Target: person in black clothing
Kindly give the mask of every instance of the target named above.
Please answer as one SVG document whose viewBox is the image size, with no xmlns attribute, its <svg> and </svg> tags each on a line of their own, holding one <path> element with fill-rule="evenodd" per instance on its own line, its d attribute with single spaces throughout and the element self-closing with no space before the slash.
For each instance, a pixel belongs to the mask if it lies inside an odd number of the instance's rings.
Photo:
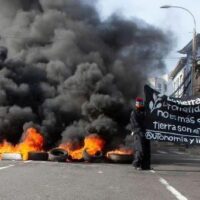
<svg viewBox="0 0 200 200">
<path fill-rule="evenodd" d="M 132 131 L 133 137 L 133 143 L 134 155 L 133 166 L 137 169 L 148 170 L 151 168 L 150 165 L 150 159 L 151 154 L 150 149 L 150 141 L 145 138 L 145 111 L 144 100 L 141 98 L 136 98 L 136 100 L 135 109 L 132 111 L 130 120 L 131 124 Z"/>
</svg>

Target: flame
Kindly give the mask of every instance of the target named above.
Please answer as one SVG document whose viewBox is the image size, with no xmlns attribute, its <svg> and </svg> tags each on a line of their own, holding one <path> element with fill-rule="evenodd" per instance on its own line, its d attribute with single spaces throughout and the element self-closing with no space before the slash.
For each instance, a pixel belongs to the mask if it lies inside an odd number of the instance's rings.
<svg viewBox="0 0 200 200">
<path fill-rule="evenodd" d="M 36 129 L 32 128 L 31 128 L 27 129 L 27 130 L 25 134 L 24 140 L 23 142 L 19 144 L 19 150 L 23 156 L 23 160 L 27 160 L 28 158 L 28 152 L 33 151 L 43 151 L 44 140 L 43 136 L 39 133 L 38 133 Z"/>
<path fill-rule="evenodd" d="M 42 151 L 43 149 L 44 140 L 43 136 L 39 133 L 38 133 L 36 129 L 32 128 L 28 128 L 23 138 L 22 142 L 15 146 L 11 144 L 6 141 L 5 141 L 1 144 L 0 145 L 0 154 L 5 153 L 21 153 L 22 155 L 23 160 L 27 160 L 28 158 L 28 152 L 33 151 Z"/>
<path fill-rule="evenodd" d="M 16 152 L 14 153 L 19 153 L 21 152 L 17 152 L 17 150 L 16 146 L 14 146 L 8 142 L 4 140 L 2 144 L 0 144 L 0 154 L 5 153 L 11 153 Z"/>
<path fill-rule="evenodd" d="M 121 149 L 117 149 L 112 151 L 107 152 L 106 156 L 109 157 L 110 154 L 114 154 L 125 155 L 133 155 L 133 153 L 134 153 L 132 149 L 126 148 L 119 148 Z"/>
<path fill-rule="evenodd" d="M 70 142 L 63 144 L 60 145 L 59 148 L 62 148 L 66 150 L 73 160 L 79 160 L 83 159 L 83 153 L 84 149 L 87 149 L 87 153 L 92 156 L 99 152 L 103 150 L 105 143 L 105 141 L 99 136 L 95 134 L 92 134 L 88 136 L 84 139 L 84 144 L 81 146 L 75 147 L 73 143 L 71 142 L 70 144 Z"/>
</svg>

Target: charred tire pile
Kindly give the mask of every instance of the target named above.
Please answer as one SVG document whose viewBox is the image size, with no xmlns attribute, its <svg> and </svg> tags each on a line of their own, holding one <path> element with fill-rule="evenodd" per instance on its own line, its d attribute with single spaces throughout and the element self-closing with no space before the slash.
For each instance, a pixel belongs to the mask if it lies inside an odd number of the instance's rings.
<svg viewBox="0 0 200 200">
<path fill-rule="evenodd" d="M 68 155 L 68 156 L 67 160 L 71 162 L 83 162 L 85 160 L 83 158 L 77 159 L 71 157 L 71 155 Z"/>
<path fill-rule="evenodd" d="M 129 154 L 118 154 L 112 153 L 114 154 L 109 154 L 108 157 L 109 160 L 116 163 L 131 163 L 133 159 L 133 155 Z"/>
<path fill-rule="evenodd" d="M 22 155 L 19 153 L 2 153 L 1 155 L 1 159 L 4 160 L 22 160 Z"/>
<path fill-rule="evenodd" d="M 55 148 L 49 151 L 49 159 L 50 161 L 65 162 L 67 160 L 68 156 L 68 152 L 63 149 L 59 148 Z"/>
<path fill-rule="evenodd" d="M 83 151 L 83 155 L 84 161 L 89 162 L 96 162 L 102 159 L 103 155 L 103 153 L 102 152 L 98 152 L 94 155 L 90 155 L 87 151 L 87 149 L 84 149 Z"/>
<path fill-rule="evenodd" d="M 47 161 L 48 159 L 48 153 L 44 152 L 28 152 L 28 160 L 43 161 Z"/>
</svg>

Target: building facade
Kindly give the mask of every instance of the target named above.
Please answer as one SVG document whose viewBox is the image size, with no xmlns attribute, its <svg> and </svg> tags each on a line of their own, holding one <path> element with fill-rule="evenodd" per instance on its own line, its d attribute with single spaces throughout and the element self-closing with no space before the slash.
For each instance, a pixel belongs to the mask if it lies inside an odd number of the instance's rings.
<svg viewBox="0 0 200 200">
<path fill-rule="evenodd" d="M 183 57 L 179 60 L 179 61 L 175 68 L 170 74 L 169 76 L 171 80 L 169 84 L 171 84 L 172 92 L 170 95 L 176 98 L 180 98 L 185 95 L 185 93 L 187 85 L 186 83 L 184 84 L 185 81 L 189 83 L 188 87 L 189 87 L 191 78 L 191 73 L 187 73 L 187 59 Z M 189 75 L 188 80 L 185 80 L 185 77 Z"/>
<path fill-rule="evenodd" d="M 168 75 L 162 75 L 164 76 L 157 77 L 153 77 L 148 79 L 148 83 L 150 86 L 151 87 L 156 90 L 160 93 L 162 94 L 166 94 L 168 93 L 168 89 L 167 85 L 168 81 Z"/>
<path fill-rule="evenodd" d="M 193 62 L 192 41 L 190 41 L 184 48 L 179 51 L 180 54 L 184 54 L 184 57 L 180 58 L 180 59 L 177 64 L 173 71 L 171 72 L 170 76 L 172 87 L 172 91 L 170 95 L 171 96 L 178 98 L 194 96 L 199 96 L 200 94 L 200 77 L 197 73 L 194 67 Z M 200 34 L 197 34 L 196 39 L 196 56 L 197 60 L 200 59 Z"/>
</svg>

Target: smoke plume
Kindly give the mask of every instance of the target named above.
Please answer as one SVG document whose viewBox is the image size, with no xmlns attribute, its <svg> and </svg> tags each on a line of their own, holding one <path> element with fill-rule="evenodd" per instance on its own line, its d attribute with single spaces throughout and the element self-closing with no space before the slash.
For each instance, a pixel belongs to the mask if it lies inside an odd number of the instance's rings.
<svg viewBox="0 0 200 200">
<path fill-rule="evenodd" d="M 64 142 L 68 140 L 80 140 L 90 133 L 97 133 L 106 139 L 110 145 L 127 134 L 126 128 L 129 123 L 129 117 L 132 99 L 143 92 L 143 87 L 149 73 L 158 69 L 164 69 L 164 59 L 170 50 L 171 40 L 168 35 L 154 27 L 142 21 L 136 20 L 128 20 L 115 14 L 104 21 L 101 20 L 93 4 L 80 0 L 0 0 L 0 43 L 1 47 L 0 56 L 0 140 L 6 139 L 14 143 L 18 142 L 23 131 L 23 127 L 34 126 L 40 127 L 40 131 L 45 135 L 47 148 L 59 142 Z"/>
</svg>

